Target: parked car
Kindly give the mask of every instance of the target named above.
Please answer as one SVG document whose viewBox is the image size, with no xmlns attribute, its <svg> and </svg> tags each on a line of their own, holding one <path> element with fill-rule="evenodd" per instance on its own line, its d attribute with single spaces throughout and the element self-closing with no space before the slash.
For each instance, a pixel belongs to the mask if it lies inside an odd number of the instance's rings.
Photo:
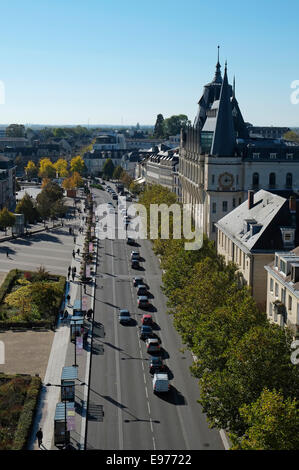
<svg viewBox="0 0 299 470">
<path fill-rule="evenodd" d="M 169 392 L 170 386 L 168 376 L 166 373 L 155 373 L 153 379 L 153 392 L 156 393 L 165 393 Z"/>
<path fill-rule="evenodd" d="M 147 325 L 152 326 L 153 324 L 153 322 L 152 315 L 148 314 L 144 314 L 142 317 L 141 321 L 142 325 Z"/>
<path fill-rule="evenodd" d="M 160 353 L 161 349 L 160 348 L 160 342 L 159 338 L 155 337 L 148 337 L 146 340 L 146 345 L 147 351 L 149 354 L 156 353 Z"/>
<path fill-rule="evenodd" d="M 163 361 L 160 356 L 151 356 L 150 360 L 149 369 L 150 374 L 153 374 L 159 372 L 163 372 L 165 369 L 165 365 Z"/>
<path fill-rule="evenodd" d="M 132 238 L 128 237 L 127 242 L 128 245 L 134 245 L 135 244 L 135 240 Z"/>
<path fill-rule="evenodd" d="M 137 295 L 140 296 L 147 296 L 148 293 L 147 288 L 145 285 L 141 284 L 137 287 Z"/>
<path fill-rule="evenodd" d="M 137 303 L 137 304 L 139 308 L 143 308 L 145 309 L 149 308 L 150 302 L 149 304 L 148 297 L 143 295 L 144 296 L 138 296 Z"/>
<path fill-rule="evenodd" d="M 133 283 L 134 287 L 144 284 L 144 280 L 143 277 L 142 277 L 137 276 L 133 278 Z"/>
<path fill-rule="evenodd" d="M 142 325 L 140 328 L 140 339 L 146 339 L 151 337 L 153 333 L 152 332 L 152 328 L 150 326 L 146 325 Z"/>
<path fill-rule="evenodd" d="M 131 260 L 139 260 L 140 256 L 138 251 L 132 251 L 131 254 Z"/>
<path fill-rule="evenodd" d="M 131 319 L 130 312 L 126 309 L 120 309 L 119 312 L 119 322 L 122 323 L 130 323 Z"/>
<path fill-rule="evenodd" d="M 140 268 L 139 261 L 135 260 L 132 260 L 131 263 L 131 267 L 134 269 L 138 269 Z"/>
</svg>

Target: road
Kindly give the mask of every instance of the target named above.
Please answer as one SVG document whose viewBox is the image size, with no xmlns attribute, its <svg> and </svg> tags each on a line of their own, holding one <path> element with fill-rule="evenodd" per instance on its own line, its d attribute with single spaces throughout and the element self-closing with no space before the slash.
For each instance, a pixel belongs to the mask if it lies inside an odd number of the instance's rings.
<svg viewBox="0 0 299 470">
<path fill-rule="evenodd" d="M 86 449 L 151 450 L 166 449 L 170 450 L 225 449 L 218 431 L 209 429 L 206 418 L 197 402 L 199 395 L 197 380 L 190 376 L 189 366 L 193 363 L 189 352 L 181 352 L 182 345 L 179 337 L 172 324 L 172 320 L 166 313 L 166 299 L 161 290 L 161 271 L 158 260 L 153 254 L 150 240 L 139 240 L 139 251 L 144 260 L 141 264 L 143 271 L 131 270 L 130 253 L 132 249 L 124 240 L 100 240 L 98 256 L 97 285 L 95 297 L 95 320 L 91 367 L 90 387 Z M 168 398 L 154 395 L 152 389 L 152 379 L 149 373 L 149 356 L 146 352 L 144 343 L 139 339 L 138 330 L 143 311 L 137 308 L 137 297 L 132 282 L 133 275 L 140 275 L 144 277 L 153 297 L 151 301 L 154 307 L 153 316 L 160 329 L 157 333 L 161 339 L 166 355 L 172 387 Z M 135 322 L 130 326 L 120 325 L 118 321 L 118 308 L 128 308 Z M 93 190 L 97 203 L 113 201 L 107 192 Z"/>
</svg>

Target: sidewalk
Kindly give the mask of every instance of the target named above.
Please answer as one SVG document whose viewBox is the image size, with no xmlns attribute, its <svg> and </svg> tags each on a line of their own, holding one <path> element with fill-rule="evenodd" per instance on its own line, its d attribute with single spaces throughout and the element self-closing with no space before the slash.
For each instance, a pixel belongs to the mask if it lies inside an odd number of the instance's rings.
<svg viewBox="0 0 299 470">
<path fill-rule="evenodd" d="M 67 283 L 65 295 L 65 304 L 64 309 L 68 310 L 68 319 L 65 321 L 60 318 L 54 337 L 45 377 L 40 396 L 40 400 L 33 427 L 31 438 L 28 445 L 28 449 L 35 450 L 39 450 L 35 436 L 37 431 L 41 426 L 43 433 L 43 443 L 40 450 L 58 450 L 54 445 L 54 420 L 56 405 L 60 400 L 61 388 L 54 386 L 46 386 L 47 382 L 53 385 L 60 385 L 62 369 L 65 366 L 72 366 L 75 361 L 74 355 L 75 343 L 70 341 L 70 320 L 73 314 L 72 308 L 76 300 L 81 298 L 80 285 L 78 278 L 80 273 L 80 264 L 85 233 L 79 234 L 77 229 L 75 251 L 80 248 L 80 255 L 73 258 L 71 267 L 76 267 L 76 275 L 74 282 L 70 279 Z M 75 389 L 75 429 L 70 431 L 70 441 L 73 447 L 77 450 L 84 450 L 87 406 L 90 358 L 91 352 L 91 339 L 92 323 L 84 319 L 84 326 L 88 332 L 87 344 L 83 346 L 81 353 L 77 348 L 76 361 L 78 368 L 78 378 Z M 93 276 L 93 283 L 86 286 L 86 293 L 84 293 L 84 287 L 82 285 L 82 299 L 86 304 L 87 311 L 90 308 L 94 309 L 95 276 Z M 77 218 L 75 222 L 84 229 L 84 224 L 81 219 Z M 96 267 L 96 258 L 95 256 L 92 270 L 95 271 Z M 70 303 L 67 305 L 66 295 L 70 294 Z M 83 201 L 81 201 L 81 209 L 83 215 Z M 66 266 L 66 276 L 67 274 L 68 266 Z M 98 250 L 96 245 L 93 250 Z M 86 385 L 80 385 L 83 381 Z"/>
</svg>

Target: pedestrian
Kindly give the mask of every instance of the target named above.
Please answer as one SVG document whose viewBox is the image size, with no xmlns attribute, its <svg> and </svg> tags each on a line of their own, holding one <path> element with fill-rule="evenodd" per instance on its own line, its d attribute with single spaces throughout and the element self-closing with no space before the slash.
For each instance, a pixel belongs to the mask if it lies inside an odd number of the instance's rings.
<svg viewBox="0 0 299 470">
<path fill-rule="evenodd" d="M 75 273 L 73 270 L 72 275 L 72 281 L 74 282 L 75 277 Z"/>
<path fill-rule="evenodd" d="M 6 251 L 6 257 L 9 257 L 9 252 L 7 248 Z"/>
<path fill-rule="evenodd" d="M 74 235 L 74 244 L 76 244 L 76 237 Z"/>
<path fill-rule="evenodd" d="M 81 254 L 80 253 L 80 249 L 78 247 L 77 251 L 77 255 Z"/>
<path fill-rule="evenodd" d="M 38 443 L 39 449 L 42 443 L 43 435 L 43 434 L 42 430 L 40 427 L 36 434 L 36 438 L 38 439 Z"/>
<path fill-rule="evenodd" d="M 66 298 L 67 298 L 67 303 L 69 306 L 70 302 L 70 295 L 68 294 Z"/>
<path fill-rule="evenodd" d="M 69 266 L 68 269 L 68 273 L 72 272 L 71 271 L 71 266 Z"/>
<path fill-rule="evenodd" d="M 73 271 L 76 275 L 76 266 L 73 267 Z"/>
<path fill-rule="evenodd" d="M 67 309 L 65 309 L 63 319 L 64 322 L 67 321 L 68 317 L 68 313 Z"/>
<path fill-rule="evenodd" d="M 69 234 L 71 234 L 71 227 L 69 227 Z"/>
<path fill-rule="evenodd" d="M 75 251 L 74 248 L 72 254 L 73 258 L 75 258 Z"/>
</svg>

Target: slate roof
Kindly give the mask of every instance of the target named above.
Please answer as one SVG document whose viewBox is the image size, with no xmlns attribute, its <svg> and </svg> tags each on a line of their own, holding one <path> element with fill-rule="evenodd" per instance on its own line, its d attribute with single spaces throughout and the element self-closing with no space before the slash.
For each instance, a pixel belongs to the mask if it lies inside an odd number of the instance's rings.
<svg viewBox="0 0 299 470">
<path fill-rule="evenodd" d="M 238 242 L 246 249 L 250 251 L 254 249 L 268 249 L 270 250 L 283 248 L 279 226 L 291 226 L 288 208 L 288 200 L 282 197 L 263 190 L 261 190 L 254 194 L 254 202 L 253 207 L 249 209 L 247 200 L 239 206 L 222 218 L 216 223 L 216 227 L 225 232 L 233 241 Z M 259 231 L 251 236 L 250 223 L 259 225 Z M 268 230 L 271 225 L 271 232 Z M 247 219 L 248 223 L 244 224 Z M 279 215 L 279 221 L 277 218 Z"/>
</svg>

